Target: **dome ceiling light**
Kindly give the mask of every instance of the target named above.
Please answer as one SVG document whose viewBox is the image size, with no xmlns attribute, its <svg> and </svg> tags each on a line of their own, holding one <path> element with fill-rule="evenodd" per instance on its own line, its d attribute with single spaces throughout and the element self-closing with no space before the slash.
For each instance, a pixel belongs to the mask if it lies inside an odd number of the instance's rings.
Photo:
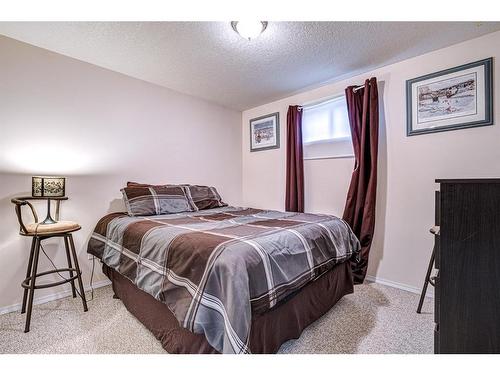
<svg viewBox="0 0 500 375">
<path fill-rule="evenodd" d="M 260 35 L 266 29 L 268 22 L 266 21 L 231 21 L 231 25 L 234 31 L 236 32 L 242 37 L 250 41 L 250 40 L 254 39 Z"/>
</svg>

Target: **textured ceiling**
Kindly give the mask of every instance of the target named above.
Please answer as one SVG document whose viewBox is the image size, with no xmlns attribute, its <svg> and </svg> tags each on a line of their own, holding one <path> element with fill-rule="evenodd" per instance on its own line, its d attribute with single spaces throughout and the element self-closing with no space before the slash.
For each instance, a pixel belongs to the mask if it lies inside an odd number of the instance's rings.
<svg viewBox="0 0 500 375">
<path fill-rule="evenodd" d="M 240 37 L 232 30 L 229 22 L 0 22 L 0 34 L 128 75 L 239 110 L 246 109 L 281 98 L 309 87 L 353 75 L 495 31 L 500 30 L 500 23 L 430 22 L 270 22 L 265 32 L 258 38 L 250 42 Z"/>
</svg>

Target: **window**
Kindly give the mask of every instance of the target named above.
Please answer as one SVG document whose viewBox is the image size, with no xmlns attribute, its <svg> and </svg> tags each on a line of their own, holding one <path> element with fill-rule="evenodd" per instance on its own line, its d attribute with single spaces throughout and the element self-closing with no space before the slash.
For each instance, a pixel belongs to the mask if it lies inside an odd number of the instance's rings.
<svg viewBox="0 0 500 375">
<path fill-rule="evenodd" d="M 302 124 L 302 131 L 304 155 L 304 159 L 330 158 L 354 156 L 345 96 L 341 96 L 312 105 L 303 107 Z"/>
</svg>

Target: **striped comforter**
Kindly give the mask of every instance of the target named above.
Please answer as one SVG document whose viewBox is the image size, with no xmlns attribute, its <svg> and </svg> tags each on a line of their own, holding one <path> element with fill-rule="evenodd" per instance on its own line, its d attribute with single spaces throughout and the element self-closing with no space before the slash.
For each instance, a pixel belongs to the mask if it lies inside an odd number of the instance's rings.
<svg viewBox="0 0 500 375">
<path fill-rule="evenodd" d="M 334 216 L 284 212 L 235 207 L 222 207 L 213 209 L 175 214 L 137 217 L 130 217 L 123 213 L 109 214 L 99 221 L 89 242 L 88 252 L 98 257 L 107 265 L 125 276 L 139 288 L 166 304 L 179 321 L 182 326 L 195 333 L 203 333 L 213 347 L 222 353 L 247 353 L 252 314 L 264 312 L 292 293 L 330 269 L 336 264 L 347 260 L 360 249 L 359 242 L 346 223 Z"/>
</svg>

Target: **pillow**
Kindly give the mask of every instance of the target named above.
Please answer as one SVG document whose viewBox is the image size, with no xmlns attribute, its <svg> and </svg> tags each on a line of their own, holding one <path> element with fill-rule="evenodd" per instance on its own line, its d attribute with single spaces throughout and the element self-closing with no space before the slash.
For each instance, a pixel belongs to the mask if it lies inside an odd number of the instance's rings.
<svg viewBox="0 0 500 375">
<path fill-rule="evenodd" d="M 201 210 L 214 208 L 228 206 L 222 200 L 216 189 L 213 187 L 198 185 L 183 185 L 187 187 L 189 199 L 194 203 L 198 210 Z"/>
<path fill-rule="evenodd" d="M 126 207 L 130 216 L 142 216 L 168 214 L 194 211 L 194 205 L 188 198 L 187 189 L 181 186 L 167 185 L 128 185 L 127 187 L 121 189 Z"/>
<path fill-rule="evenodd" d="M 156 186 L 151 184 L 146 184 L 134 182 L 128 181 L 127 183 L 127 187 L 147 187 Z M 175 186 L 174 184 L 173 186 Z"/>
<path fill-rule="evenodd" d="M 200 185 L 192 185 L 184 184 L 182 185 L 166 185 L 169 186 L 181 186 L 186 188 L 187 197 L 190 201 L 192 207 L 194 211 L 228 206 L 223 202 L 220 196 L 215 187 L 212 187 Z M 138 182 L 127 182 L 127 187 L 135 186 L 146 187 L 153 186 L 153 185 L 137 183 Z"/>
</svg>

